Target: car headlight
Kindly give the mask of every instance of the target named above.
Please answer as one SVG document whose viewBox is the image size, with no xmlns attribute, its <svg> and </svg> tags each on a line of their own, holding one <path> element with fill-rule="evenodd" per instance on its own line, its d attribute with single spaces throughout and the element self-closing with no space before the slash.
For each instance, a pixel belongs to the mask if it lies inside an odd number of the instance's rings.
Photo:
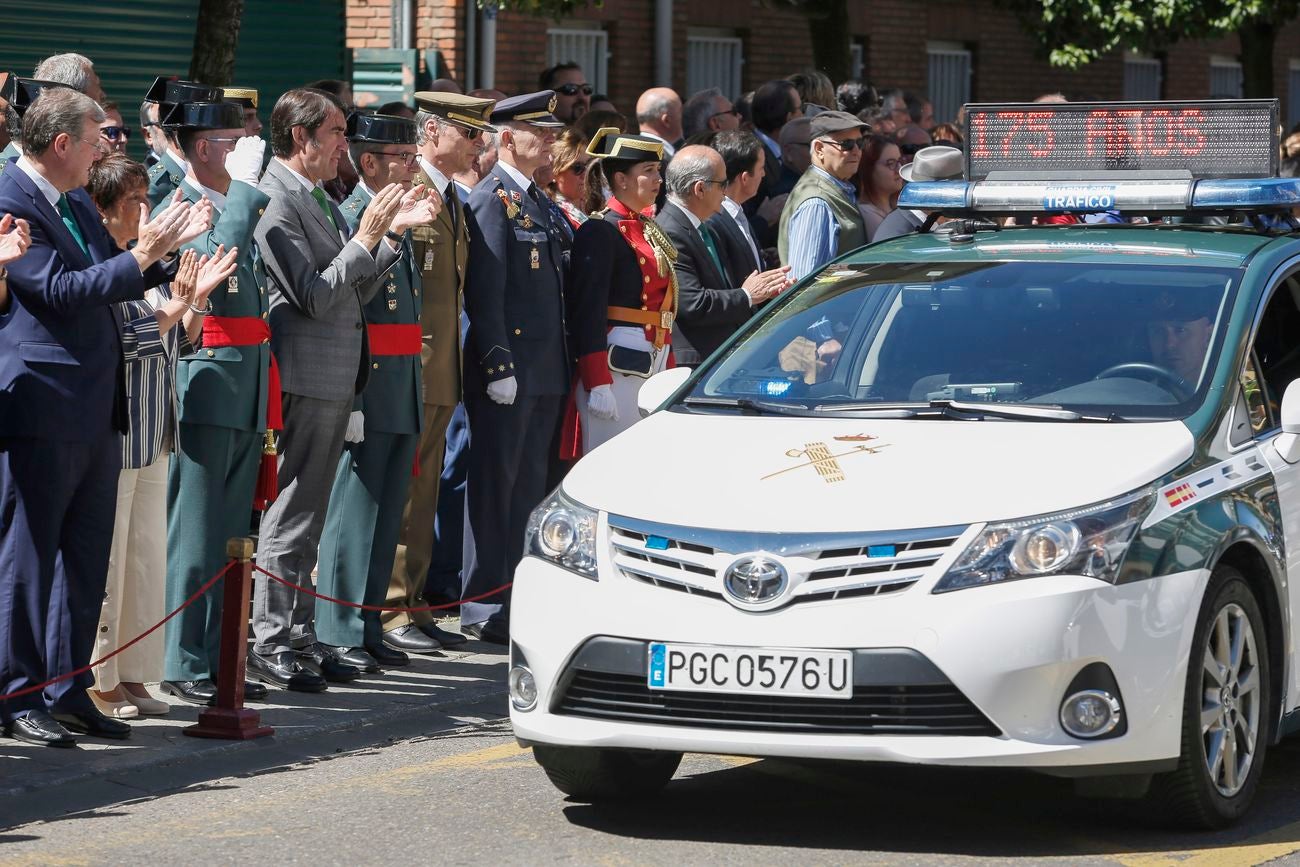
<svg viewBox="0 0 1300 867">
<path fill-rule="evenodd" d="M 936 593 L 1010 580 L 1055 574 L 1083 575 L 1114 583 L 1127 550 L 1142 522 L 1155 502 L 1155 487 L 1149 487 L 1114 500 L 1063 513 L 989 524 L 958 558 L 934 588 Z"/>
<path fill-rule="evenodd" d="M 592 580 L 597 580 L 596 536 L 597 513 L 567 498 L 557 489 L 531 513 L 526 529 L 525 550 L 528 554 L 540 557 Z"/>
</svg>

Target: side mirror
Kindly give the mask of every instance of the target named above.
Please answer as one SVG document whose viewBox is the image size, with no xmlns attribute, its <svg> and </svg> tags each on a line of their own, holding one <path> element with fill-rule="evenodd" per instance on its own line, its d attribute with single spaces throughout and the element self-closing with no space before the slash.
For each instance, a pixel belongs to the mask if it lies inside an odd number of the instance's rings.
<svg viewBox="0 0 1300 867">
<path fill-rule="evenodd" d="M 1280 457 L 1289 464 L 1300 463 L 1300 380 L 1293 380 L 1287 387 L 1282 400 L 1280 411 L 1280 418 L 1282 433 L 1274 438 L 1273 445 Z"/>
<path fill-rule="evenodd" d="M 638 393 L 638 407 L 641 417 L 645 417 L 657 410 L 676 392 L 692 373 L 692 369 L 687 367 L 676 367 L 659 372 L 647 379 L 642 385 Z M 1297 410 L 1300 410 L 1300 400 L 1297 400 Z"/>
</svg>

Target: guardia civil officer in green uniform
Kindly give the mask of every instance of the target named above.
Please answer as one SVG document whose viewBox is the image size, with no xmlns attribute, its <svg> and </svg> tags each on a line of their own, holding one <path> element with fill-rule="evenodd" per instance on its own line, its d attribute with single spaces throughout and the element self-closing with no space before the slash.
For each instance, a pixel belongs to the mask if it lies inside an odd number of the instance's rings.
<svg viewBox="0 0 1300 867">
<path fill-rule="evenodd" d="M 348 425 L 347 442 L 333 483 L 319 551 L 317 588 L 321 593 L 356 603 L 382 605 L 386 597 L 421 430 L 422 410 L 420 301 L 415 291 L 419 278 L 409 231 L 389 237 L 401 245 L 401 255 L 381 280 L 381 288 L 363 307 L 369 342 L 371 368 L 367 385 L 355 402 L 353 420 L 360 414 L 362 425 Z M 375 193 L 393 182 L 409 188 L 418 169 L 415 121 L 401 117 L 353 113 L 348 120 L 349 154 L 361 180 L 339 208 L 354 233 Z M 335 659 L 373 673 L 381 664 L 400 665 L 410 661 L 405 653 L 384 646 L 379 614 L 338 605 L 318 606 L 314 625 L 319 642 L 333 647 Z"/>
<path fill-rule="evenodd" d="M 198 102 L 217 103 L 223 101 L 222 89 L 191 81 L 180 80 L 172 77 L 158 77 L 145 96 L 146 101 L 158 103 L 167 146 L 157 162 L 149 170 L 148 197 L 152 206 L 157 207 L 163 200 L 168 199 L 181 184 L 188 172 L 184 152 L 177 139 L 175 130 L 168 130 L 166 119 L 177 104 Z M 243 129 L 242 108 L 239 128 Z"/>
<path fill-rule="evenodd" d="M 215 205 L 213 229 L 187 246 L 210 256 L 220 247 L 239 249 L 237 273 L 211 294 L 200 347 L 177 363 L 176 396 L 179 412 L 179 438 L 170 467 L 166 604 L 169 611 L 179 606 L 226 564 L 226 540 L 247 534 L 267 427 L 278 426 L 279 395 L 270 348 L 265 274 L 252 234 L 270 199 L 257 188 L 266 142 L 245 134 L 242 105 L 226 101 L 171 104 L 161 121 L 182 149 L 189 171 L 178 183 L 183 198 L 194 203 L 205 196 Z M 219 654 L 222 595 L 218 586 L 166 624 L 163 691 L 193 704 L 208 704 L 214 696 Z M 247 698 L 265 697 L 265 686 L 249 683 L 244 690 Z"/>
<path fill-rule="evenodd" d="M 0 153 L 0 174 L 2 174 L 10 160 L 21 157 L 22 119 L 30 105 L 46 87 L 68 87 L 62 83 L 19 77 L 10 72 L 0 90 L 0 97 L 9 105 L 5 110 L 5 123 L 11 140 Z"/>
</svg>

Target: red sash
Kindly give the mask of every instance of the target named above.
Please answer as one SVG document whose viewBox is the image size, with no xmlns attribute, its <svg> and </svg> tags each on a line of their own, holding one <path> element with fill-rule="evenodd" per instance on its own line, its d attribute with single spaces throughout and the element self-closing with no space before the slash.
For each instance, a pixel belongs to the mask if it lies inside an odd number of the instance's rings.
<svg viewBox="0 0 1300 867">
<path fill-rule="evenodd" d="M 367 324 L 367 330 L 371 355 L 390 356 L 400 356 L 419 355 L 422 347 L 422 331 L 419 324 Z"/>
<path fill-rule="evenodd" d="M 203 322 L 202 343 L 206 348 L 254 346 L 270 342 L 271 332 L 268 323 L 259 317 L 227 317 L 207 316 Z M 268 390 L 266 408 L 266 421 L 268 429 L 283 430 L 281 384 L 277 361 L 272 353 L 268 375 Z"/>
</svg>

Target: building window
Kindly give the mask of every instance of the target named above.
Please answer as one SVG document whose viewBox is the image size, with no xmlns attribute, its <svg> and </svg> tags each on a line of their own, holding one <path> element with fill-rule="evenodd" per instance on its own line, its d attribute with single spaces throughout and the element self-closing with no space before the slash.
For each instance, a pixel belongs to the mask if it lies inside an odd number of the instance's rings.
<svg viewBox="0 0 1300 867">
<path fill-rule="evenodd" d="M 688 95 L 716 86 L 729 99 L 734 100 L 742 94 L 742 72 L 744 60 L 743 39 L 723 32 L 690 30 L 687 39 L 687 63 L 686 82 Z"/>
<path fill-rule="evenodd" d="M 850 50 L 851 54 L 850 61 L 851 79 L 864 80 L 866 62 L 865 55 L 865 44 L 860 40 L 855 40 L 851 43 Z"/>
<path fill-rule="evenodd" d="M 1135 101 L 1153 101 L 1161 99 L 1163 84 L 1163 62 L 1159 59 L 1134 53 L 1127 53 L 1124 58 L 1123 99 Z"/>
<path fill-rule="evenodd" d="M 1287 119 L 1288 127 L 1300 123 L 1300 59 L 1290 59 L 1288 66 L 1288 75 L 1287 86 L 1288 90 L 1287 109 Z"/>
<path fill-rule="evenodd" d="M 1241 98 L 1243 94 L 1243 77 L 1241 63 L 1235 59 L 1216 56 L 1212 56 L 1210 62 L 1210 80 L 1209 97 L 1213 99 Z"/>
<path fill-rule="evenodd" d="M 935 120 L 940 123 L 953 121 L 957 117 L 961 107 L 971 99 L 972 52 L 961 43 L 931 42 L 927 44 L 928 68 L 928 97 L 932 104 Z"/>
<path fill-rule="evenodd" d="M 570 62 L 579 64 L 596 93 L 607 93 L 608 34 L 600 29 L 582 29 L 565 27 L 547 29 L 547 67 Z"/>
</svg>

